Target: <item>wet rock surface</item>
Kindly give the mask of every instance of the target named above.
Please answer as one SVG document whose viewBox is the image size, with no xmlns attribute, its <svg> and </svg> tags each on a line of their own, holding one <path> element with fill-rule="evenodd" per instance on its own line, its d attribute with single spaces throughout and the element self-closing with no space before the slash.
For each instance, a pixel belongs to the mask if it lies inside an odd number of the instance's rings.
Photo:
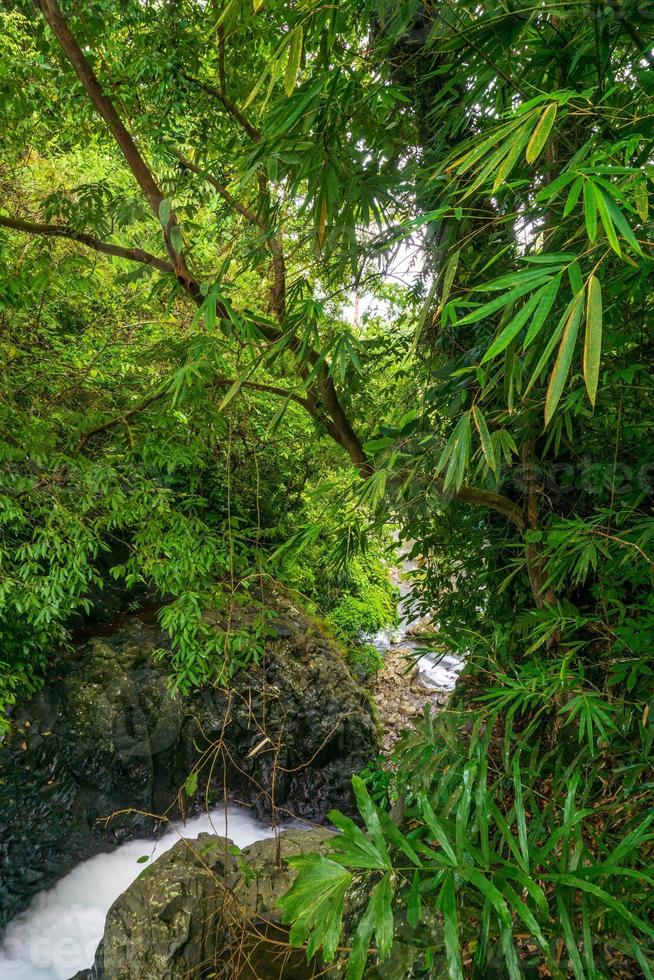
<svg viewBox="0 0 654 980">
<path fill-rule="evenodd" d="M 170 693 L 166 663 L 153 655 L 169 641 L 156 625 L 132 617 L 113 635 L 95 636 L 56 662 L 42 692 L 14 710 L 11 731 L 0 747 L 0 926 L 27 905 L 32 895 L 48 887 L 80 861 L 131 838 L 157 832 L 155 815 L 193 812 L 222 797 L 225 784 L 234 798 L 249 802 L 257 815 L 269 821 L 272 811 L 319 821 L 332 806 L 351 812 L 351 778 L 376 751 L 376 733 L 366 697 L 350 673 L 338 648 L 305 613 L 277 599 L 263 658 L 260 664 L 235 675 L 231 692 L 209 687 L 185 696 Z M 203 752 L 207 755 L 191 799 L 180 789 Z"/>
<path fill-rule="evenodd" d="M 125 980 L 138 977 L 159 980 L 209 976 L 229 980 L 306 980 L 325 973 L 318 964 L 307 964 L 304 952 L 288 949 L 288 932 L 276 903 L 291 885 L 297 872 L 288 865 L 288 858 L 313 851 L 324 851 L 330 835 L 329 830 L 286 830 L 276 838 L 255 842 L 236 856 L 230 839 L 204 833 L 194 840 L 182 840 L 141 875 L 114 904 L 107 915 L 105 932 L 91 970 L 78 975 L 78 980 Z"/>
</svg>

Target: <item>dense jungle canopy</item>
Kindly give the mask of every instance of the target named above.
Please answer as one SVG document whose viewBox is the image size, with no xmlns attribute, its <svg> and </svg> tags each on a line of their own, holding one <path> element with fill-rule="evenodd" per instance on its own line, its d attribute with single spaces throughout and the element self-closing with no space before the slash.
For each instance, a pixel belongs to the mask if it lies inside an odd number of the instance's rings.
<svg viewBox="0 0 654 980">
<path fill-rule="evenodd" d="M 341 960 L 348 978 L 434 976 L 436 938 L 443 930 L 450 978 L 501 976 L 652 977 L 654 969 L 653 885 L 654 481 L 651 194 L 654 171 L 654 5 L 633 0 L 432 0 L 5 0 L 0 6 L 0 562 L 0 700 L 8 720 L 14 703 L 40 688 L 49 659 L 108 587 L 156 597 L 172 645 L 170 676 L 182 692 L 205 683 L 224 684 L 262 653 L 266 634 L 237 626 L 239 603 L 272 587 L 289 589 L 330 626 L 365 673 L 377 667 L 368 639 L 394 617 L 386 567 L 395 540 L 418 561 L 410 601 L 438 624 L 438 644 L 465 655 L 467 666 L 451 706 L 407 735 L 393 758 L 354 782 L 362 820 L 333 815 L 340 833 L 330 857 L 305 858 L 285 905 L 293 943 Z M 345 956 L 340 940 L 344 895 L 354 880 L 369 889 Z M 235 627 L 216 635 L 202 615 L 219 606 Z M 397 937 L 410 935 L 408 961 L 397 959 Z"/>
</svg>

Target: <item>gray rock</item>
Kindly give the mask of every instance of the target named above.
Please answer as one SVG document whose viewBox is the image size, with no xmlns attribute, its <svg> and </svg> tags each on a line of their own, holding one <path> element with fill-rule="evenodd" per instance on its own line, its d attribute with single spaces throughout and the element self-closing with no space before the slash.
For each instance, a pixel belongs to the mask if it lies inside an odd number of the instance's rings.
<svg viewBox="0 0 654 980">
<path fill-rule="evenodd" d="M 212 686 L 183 696 L 171 694 L 166 661 L 155 658 L 155 650 L 168 647 L 168 640 L 156 624 L 129 617 L 114 635 L 96 636 L 56 661 L 43 691 L 14 710 L 11 730 L 0 749 L 0 927 L 27 904 L 33 894 L 50 886 L 80 861 L 132 838 L 156 833 L 159 825 L 153 814 L 193 812 L 222 797 L 224 783 L 236 798 L 251 803 L 256 814 L 268 820 L 272 812 L 320 821 L 331 807 L 352 811 L 351 775 L 363 767 L 376 750 L 375 727 L 365 695 L 353 678 L 338 647 L 308 616 L 278 598 L 270 603 L 270 636 L 260 663 L 235 675 L 229 692 Z M 204 751 L 207 757 L 194 797 L 188 800 L 181 787 Z M 240 613 L 242 625 L 261 616 L 260 608 Z"/>
<path fill-rule="evenodd" d="M 235 858 L 233 844 L 226 838 L 205 834 L 192 841 L 182 840 L 143 873 L 114 904 L 107 915 L 104 935 L 88 980 L 125 980 L 146 977 L 150 980 L 174 980 L 211 975 L 222 980 L 279 980 L 308 980 L 319 973 L 319 965 L 308 965 L 303 952 L 288 949 L 288 930 L 282 923 L 276 900 L 289 889 L 296 873 L 287 863 L 289 857 L 324 848 L 330 832 L 323 830 L 304 831 L 290 830 L 272 839 L 256 842 Z"/>
</svg>

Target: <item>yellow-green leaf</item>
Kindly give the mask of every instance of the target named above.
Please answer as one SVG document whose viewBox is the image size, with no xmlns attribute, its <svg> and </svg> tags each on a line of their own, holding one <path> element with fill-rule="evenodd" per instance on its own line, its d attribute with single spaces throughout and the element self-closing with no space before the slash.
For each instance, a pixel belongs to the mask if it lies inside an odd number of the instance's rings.
<svg viewBox="0 0 654 980">
<path fill-rule="evenodd" d="M 481 411 L 477 406 L 473 406 L 472 410 L 474 422 L 478 432 L 480 439 L 482 450 L 491 471 L 497 476 L 497 461 L 491 437 L 484 417 Z"/>
<path fill-rule="evenodd" d="M 634 195 L 634 202 L 638 213 L 642 221 L 647 221 L 649 210 L 649 198 L 646 181 L 644 180 L 640 180 L 635 184 Z"/>
<path fill-rule="evenodd" d="M 543 112 L 536 126 L 526 149 L 526 159 L 528 163 L 532 163 L 536 160 L 546 143 L 556 117 L 557 109 L 556 103 L 551 103 Z"/>
<path fill-rule="evenodd" d="M 440 302 L 441 310 L 447 302 L 456 273 L 460 254 L 460 250 L 456 250 L 451 256 L 446 267 L 443 278 L 443 285 Z"/>
<path fill-rule="evenodd" d="M 556 360 L 549 381 L 545 405 L 545 426 L 548 425 L 555 411 L 567 380 L 573 355 L 581 317 L 583 293 L 579 293 L 574 300 L 565 325 Z"/>
<path fill-rule="evenodd" d="M 583 372 L 589 398 L 594 408 L 595 404 L 599 377 L 602 339 L 602 302 L 601 285 L 598 279 L 593 274 L 589 280 L 587 290 L 586 313 L 586 324 L 583 357 Z"/>
<path fill-rule="evenodd" d="M 492 193 L 495 193 L 502 185 L 511 172 L 520 155 L 527 140 L 533 124 L 529 121 L 515 136 L 509 137 L 509 148 L 503 160 L 500 164 L 492 188 Z"/>
<path fill-rule="evenodd" d="M 290 97 L 294 90 L 300 66 L 303 43 L 303 28 L 299 25 L 294 28 L 291 34 L 290 38 L 288 58 L 286 66 L 284 83 L 286 94 Z"/>
</svg>

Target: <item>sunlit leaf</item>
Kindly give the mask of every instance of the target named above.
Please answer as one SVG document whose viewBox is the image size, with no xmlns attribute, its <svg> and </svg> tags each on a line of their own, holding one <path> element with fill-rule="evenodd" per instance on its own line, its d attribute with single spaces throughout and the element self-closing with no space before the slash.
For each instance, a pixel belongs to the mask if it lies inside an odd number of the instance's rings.
<svg viewBox="0 0 654 980">
<path fill-rule="evenodd" d="M 602 302 L 601 285 L 596 276 L 592 275 L 589 280 L 587 288 L 586 315 L 586 324 L 583 355 L 583 372 L 589 398 L 593 406 L 595 405 L 599 376 L 602 341 Z"/>
<path fill-rule="evenodd" d="M 574 352 L 581 317 L 583 292 L 576 296 L 564 327 L 558 354 L 551 374 L 546 396 L 545 407 L 545 425 L 548 425 L 556 409 L 567 380 Z"/>
<path fill-rule="evenodd" d="M 527 147 L 526 154 L 526 159 L 528 163 L 532 163 L 536 160 L 546 143 L 556 117 L 557 111 L 557 103 L 551 103 L 543 112 L 535 128 Z"/>
</svg>

